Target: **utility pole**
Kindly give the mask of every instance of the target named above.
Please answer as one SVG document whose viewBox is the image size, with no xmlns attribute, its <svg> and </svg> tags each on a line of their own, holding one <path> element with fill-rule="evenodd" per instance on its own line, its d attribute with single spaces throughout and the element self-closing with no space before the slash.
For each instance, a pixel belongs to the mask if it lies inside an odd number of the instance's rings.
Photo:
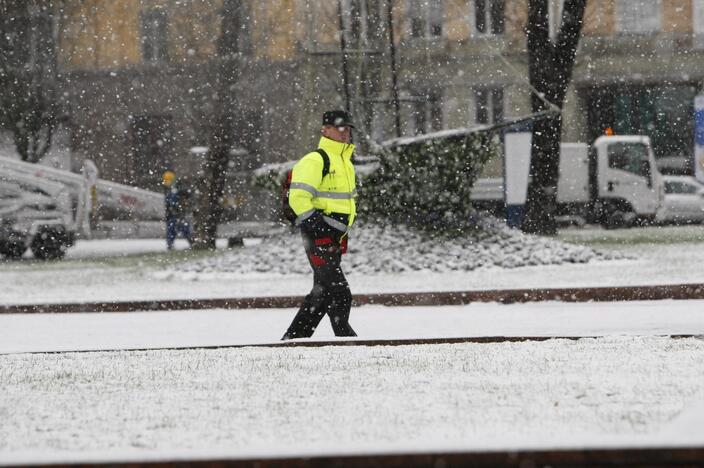
<svg viewBox="0 0 704 468">
<path fill-rule="evenodd" d="M 348 59 L 343 12 L 343 0 L 338 0 L 340 39 L 341 55 L 342 65 L 343 83 L 345 99 L 345 109 L 348 113 L 351 112 L 351 108 L 348 71 Z"/>
<path fill-rule="evenodd" d="M 391 66 L 392 90 L 392 99 L 394 108 L 395 120 L 395 129 L 396 137 L 401 137 L 400 109 L 400 105 L 398 87 L 398 83 L 396 63 L 396 51 L 394 39 L 393 14 L 393 0 L 387 0 L 387 15 L 389 43 L 389 50 Z"/>
</svg>

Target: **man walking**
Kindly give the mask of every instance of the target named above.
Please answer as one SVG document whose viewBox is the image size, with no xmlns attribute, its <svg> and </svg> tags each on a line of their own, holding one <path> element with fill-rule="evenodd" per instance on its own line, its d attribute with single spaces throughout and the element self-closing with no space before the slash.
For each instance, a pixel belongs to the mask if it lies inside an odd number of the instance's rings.
<svg viewBox="0 0 704 468">
<path fill-rule="evenodd" d="M 168 170 L 164 172 L 162 181 L 165 188 L 165 210 L 166 232 L 167 249 L 172 250 L 178 232 L 180 232 L 190 245 L 192 244 L 190 225 L 185 218 L 184 199 L 184 194 L 179 188 L 176 182 L 176 177 L 174 172 Z"/>
<path fill-rule="evenodd" d="M 300 227 L 305 251 L 314 274 L 314 284 L 282 339 L 310 337 L 325 314 L 329 316 L 335 336 L 357 336 L 349 323 L 352 297 L 349 286 L 341 268 L 341 255 L 346 251 L 348 233 L 355 219 L 355 172 L 351 160 L 355 146 L 350 143 L 353 124 L 350 116 L 346 111 L 337 110 L 324 112 L 319 149 L 305 155 L 293 168 L 288 203 L 297 216 L 295 224 Z"/>
</svg>

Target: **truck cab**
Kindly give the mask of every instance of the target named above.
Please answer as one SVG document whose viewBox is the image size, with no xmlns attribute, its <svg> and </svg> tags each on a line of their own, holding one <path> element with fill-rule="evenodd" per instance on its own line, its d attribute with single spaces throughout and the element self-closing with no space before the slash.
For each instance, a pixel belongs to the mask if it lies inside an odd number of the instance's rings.
<svg viewBox="0 0 704 468">
<path fill-rule="evenodd" d="M 580 224 L 585 222 L 602 225 L 607 228 L 629 227 L 654 221 L 656 214 L 664 201 L 664 190 L 662 177 L 656 167 L 650 140 L 647 136 L 635 135 L 613 135 L 598 137 L 591 146 L 586 143 L 560 143 L 559 172 L 557 184 L 557 216 L 562 220 Z M 484 178 L 478 180 L 472 192 L 472 201 L 485 207 L 491 201 L 505 209 L 509 220 L 513 213 L 520 212 L 526 201 L 530 164 L 532 135 L 528 132 L 508 133 L 505 138 L 504 178 Z"/>
<path fill-rule="evenodd" d="M 627 226 L 636 223 L 652 222 L 664 199 L 664 191 L 662 177 L 656 167 L 650 140 L 647 136 L 633 135 L 629 136 L 600 136 L 591 146 L 589 159 L 591 216 L 592 220 L 611 228 Z"/>
</svg>

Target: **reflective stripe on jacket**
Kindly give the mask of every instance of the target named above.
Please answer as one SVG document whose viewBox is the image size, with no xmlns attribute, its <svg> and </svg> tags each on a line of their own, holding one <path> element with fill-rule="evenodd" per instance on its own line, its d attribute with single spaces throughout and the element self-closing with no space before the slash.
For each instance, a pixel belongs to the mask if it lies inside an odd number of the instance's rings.
<svg viewBox="0 0 704 468">
<path fill-rule="evenodd" d="M 337 142 L 322 136 L 318 147 L 324 150 L 328 155 L 330 163 L 329 174 L 322 178 L 323 160 L 321 155 L 315 151 L 307 154 L 300 159 L 293 168 L 289 196 L 289 204 L 297 216 L 296 223 L 297 225 L 310 216 L 318 209 L 325 214 L 337 213 L 348 215 L 348 227 L 352 225 L 356 214 L 355 191 L 356 184 L 354 167 L 350 160 L 356 145 Z M 339 230 L 342 226 L 336 226 Z"/>
</svg>

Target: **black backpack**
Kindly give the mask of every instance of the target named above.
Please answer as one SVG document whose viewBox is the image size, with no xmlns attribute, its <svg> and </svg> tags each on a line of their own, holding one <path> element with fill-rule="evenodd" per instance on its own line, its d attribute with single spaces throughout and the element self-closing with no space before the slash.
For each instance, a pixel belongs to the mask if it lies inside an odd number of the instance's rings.
<svg viewBox="0 0 704 468">
<path fill-rule="evenodd" d="M 293 168 L 287 171 L 286 177 L 283 180 L 281 186 L 281 214 L 283 219 L 287 221 L 294 226 L 297 216 L 289 204 L 289 195 Z M 330 163 L 328 154 L 322 149 L 319 148 L 315 150 L 322 157 L 323 163 L 322 178 L 329 174 Z"/>
</svg>

